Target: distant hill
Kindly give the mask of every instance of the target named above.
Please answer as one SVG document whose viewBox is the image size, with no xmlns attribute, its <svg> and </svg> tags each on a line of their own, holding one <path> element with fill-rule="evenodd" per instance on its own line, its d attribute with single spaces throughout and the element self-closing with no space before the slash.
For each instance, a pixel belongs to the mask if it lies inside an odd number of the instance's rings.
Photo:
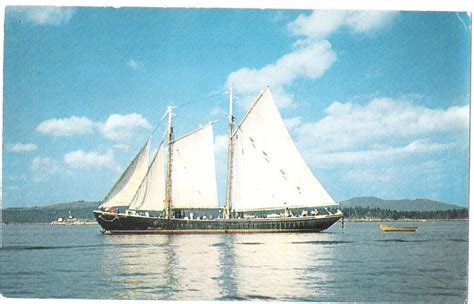
<svg viewBox="0 0 474 304">
<path fill-rule="evenodd" d="M 98 202 L 93 202 L 77 201 L 79 202 L 62 203 L 40 207 L 20 208 L 6 208 L 2 210 L 2 222 L 7 224 L 10 223 L 49 223 L 61 217 L 66 219 L 70 214 L 74 217 L 80 219 L 85 219 L 94 220 L 93 211 L 99 204 Z"/>
<path fill-rule="evenodd" d="M 377 208 L 390 210 L 403 211 L 440 211 L 456 209 L 464 209 L 458 206 L 437 201 L 430 200 L 426 199 L 417 199 L 411 200 L 407 199 L 397 200 L 386 200 L 374 197 L 357 197 L 347 200 L 343 201 L 339 203 L 342 208 L 353 208 L 357 207 L 368 208 Z"/>
<path fill-rule="evenodd" d="M 75 208 L 73 209 L 82 208 L 91 208 L 93 209 L 97 207 L 100 203 L 96 202 L 76 201 L 78 202 L 60 203 L 59 203 L 42 207 L 39 208 L 47 208 L 60 209 Z"/>
</svg>

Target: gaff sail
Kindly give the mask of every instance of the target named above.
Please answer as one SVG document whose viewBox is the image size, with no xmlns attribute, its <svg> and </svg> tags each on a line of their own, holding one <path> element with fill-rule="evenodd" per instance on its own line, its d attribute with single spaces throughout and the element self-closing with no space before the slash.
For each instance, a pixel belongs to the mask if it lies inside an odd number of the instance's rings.
<svg viewBox="0 0 474 304">
<path fill-rule="evenodd" d="M 171 169 L 172 173 L 172 208 L 219 208 L 217 190 L 217 186 L 215 168 L 215 160 L 213 138 L 213 122 L 175 140 L 172 144 L 172 165 Z"/>
<path fill-rule="evenodd" d="M 239 211 L 293 207 L 314 207 L 336 205 L 335 201 L 324 188 L 310 170 L 294 144 L 268 88 L 267 88 L 253 104 L 235 131 L 233 137 L 234 146 L 232 187 L 232 208 Z"/>
</svg>

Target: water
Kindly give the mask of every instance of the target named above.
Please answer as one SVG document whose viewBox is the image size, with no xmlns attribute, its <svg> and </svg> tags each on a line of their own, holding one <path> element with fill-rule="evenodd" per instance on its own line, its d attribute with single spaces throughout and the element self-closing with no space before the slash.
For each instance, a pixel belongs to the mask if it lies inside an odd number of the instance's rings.
<svg viewBox="0 0 474 304">
<path fill-rule="evenodd" d="M 467 294 L 468 222 L 427 222 L 415 224 L 420 227 L 416 233 L 381 233 L 377 223 L 346 223 L 344 230 L 339 223 L 324 233 L 302 234 L 171 235 L 119 236 L 99 234 L 99 226 L 3 225 L 3 247 L 0 251 L 1 264 L 0 291 L 5 297 L 44 298 L 203 300 L 258 300 L 299 301 L 417 301 L 443 303 L 463 303 Z"/>
</svg>

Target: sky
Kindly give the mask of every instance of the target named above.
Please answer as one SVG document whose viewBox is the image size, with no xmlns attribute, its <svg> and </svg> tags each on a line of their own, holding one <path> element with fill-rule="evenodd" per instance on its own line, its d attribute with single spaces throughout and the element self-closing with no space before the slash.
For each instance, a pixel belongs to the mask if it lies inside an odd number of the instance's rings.
<svg viewBox="0 0 474 304">
<path fill-rule="evenodd" d="M 160 122 L 167 105 L 176 105 L 174 123 L 176 136 L 184 134 L 209 121 L 220 119 L 214 129 L 219 198 L 224 205 L 228 88 L 233 83 L 236 120 L 242 118 L 251 102 L 268 85 L 292 136 L 309 167 L 337 202 L 357 196 L 374 196 L 386 199 L 427 198 L 467 207 L 468 177 L 470 75 L 470 42 L 471 20 L 466 13 L 442 12 L 204 9 L 29 7 L 6 7 L 4 28 L 3 207 L 37 206 L 78 200 L 101 201 L 148 138 L 152 136 L 152 148 L 157 149 L 165 128 Z"/>
</svg>

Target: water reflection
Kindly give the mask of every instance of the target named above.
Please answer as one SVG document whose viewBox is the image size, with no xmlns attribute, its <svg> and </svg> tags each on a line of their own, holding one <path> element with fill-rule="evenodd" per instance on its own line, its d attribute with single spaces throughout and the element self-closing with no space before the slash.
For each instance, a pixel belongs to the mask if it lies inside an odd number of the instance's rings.
<svg viewBox="0 0 474 304">
<path fill-rule="evenodd" d="M 330 273 L 325 270 L 332 262 L 331 256 L 333 248 L 311 244 L 315 239 L 325 239 L 328 235 L 316 234 L 303 235 L 299 234 L 268 234 L 264 235 L 237 235 L 234 254 L 236 262 L 238 294 L 249 299 L 259 298 L 264 299 L 290 299 L 300 298 L 305 299 L 314 298 L 315 294 L 325 292 L 318 285 L 330 279 Z"/>
<path fill-rule="evenodd" d="M 177 280 L 172 270 L 177 261 L 174 255 L 171 244 L 173 240 L 172 237 L 164 235 L 159 237 L 153 235 L 139 236 L 129 235 L 131 236 L 104 236 L 106 243 L 110 243 L 116 246 L 107 247 L 104 251 L 102 267 L 103 275 L 109 282 L 109 286 L 113 293 L 105 298 L 144 299 L 151 298 L 150 295 L 157 294 L 159 298 L 170 298 L 177 284 Z"/>
<path fill-rule="evenodd" d="M 221 292 L 218 283 L 218 278 L 221 274 L 221 268 L 219 262 L 219 252 L 217 247 L 213 245 L 218 237 L 213 235 L 178 235 L 173 237 L 171 247 L 176 263 L 170 265 L 170 272 L 177 278 L 175 288 L 179 288 L 172 298 L 177 300 L 212 299 L 219 298 Z"/>
<path fill-rule="evenodd" d="M 218 299 L 222 300 L 243 299 L 249 300 L 256 299 L 304 299 L 329 296 L 330 292 L 324 286 L 333 279 L 330 271 L 334 246 L 325 245 L 332 239 L 331 234 L 233 234 L 229 235 L 150 235 L 104 236 L 105 242 L 115 245 L 105 247 L 102 266 L 103 277 L 107 279 L 113 292 L 108 298 L 124 299 L 207 300 Z"/>
<path fill-rule="evenodd" d="M 343 233 L 339 228 L 318 234 L 291 234 L 160 236 L 108 236 L 100 234 L 97 227 L 79 226 L 32 226 L 9 225 L 4 228 L 4 246 L 0 251 L 1 269 L 0 292 L 7 297 L 56 298 L 227 300 L 275 299 L 279 301 L 374 302 L 390 301 L 403 302 L 417 301 L 443 303 L 463 302 L 467 295 L 468 222 L 418 222 L 420 231 L 414 234 L 383 234 L 376 223 L 349 223 Z"/>
</svg>

